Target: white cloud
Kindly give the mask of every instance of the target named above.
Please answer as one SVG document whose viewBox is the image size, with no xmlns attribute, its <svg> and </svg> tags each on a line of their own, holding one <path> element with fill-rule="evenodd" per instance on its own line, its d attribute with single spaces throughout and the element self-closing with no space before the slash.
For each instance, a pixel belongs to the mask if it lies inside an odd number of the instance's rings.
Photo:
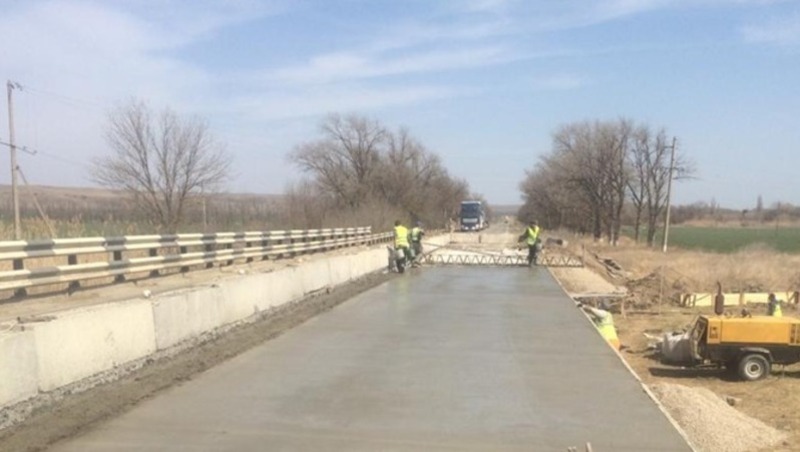
<svg viewBox="0 0 800 452">
<path fill-rule="evenodd" d="M 470 91 L 463 88 L 431 85 L 417 85 L 394 87 L 369 87 L 357 85 L 325 85 L 292 90 L 283 90 L 271 94 L 265 92 L 258 96 L 244 96 L 234 100 L 230 105 L 231 111 L 246 112 L 247 123 L 260 123 L 269 121 L 318 116 L 334 112 L 377 110 L 381 108 L 412 105 L 434 100 L 469 94 Z"/>
<path fill-rule="evenodd" d="M 536 78 L 532 80 L 531 86 L 536 90 L 552 91 L 557 90 L 568 90 L 580 88 L 588 84 L 587 78 L 574 74 L 557 74 L 548 76 Z"/>
<path fill-rule="evenodd" d="M 780 18 L 775 18 L 765 23 L 749 25 L 742 28 L 742 34 L 746 42 L 785 45 L 793 45 L 800 44 L 800 14 L 796 14 Z"/>
<path fill-rule="evenodd" d="M 457 4 L 465 9 L 464 10 L 469 12 L 490 13 L 501 13 L 506 12 L 515 1 L 513 0 L 471 0 L 463 1 L 463 0 Z"/>
<path fill-rule="evenodd" d="M 308 63 L 299 66 L 284 68 L 264 76 L 269 81 L 293 84 L 305 83 L 314 84 L 406 74 L 417 74 L 500 64 L 515 60 L 520 57 L 500 46 L 478 46 L 449 50 L 420 52 L 397 56 L 362 54 L 343 52 L 321 55 L 311 58 Z"/>
<path fill-rule="evenodd" d="M 514 26 L 512 21 L 506 18 L 482 18 L 476 21 L 459 21 L 455 18 L 449 17 L 442 23 L 404 23 L 382 32 L 381 37 L 368 44 L 365 51 L 374 52 L 380 52 L 413 47 L 428 44 L 442 45 L 446 44 L 475 42 L 512 35 L 520 30 Z"/>
</svg>

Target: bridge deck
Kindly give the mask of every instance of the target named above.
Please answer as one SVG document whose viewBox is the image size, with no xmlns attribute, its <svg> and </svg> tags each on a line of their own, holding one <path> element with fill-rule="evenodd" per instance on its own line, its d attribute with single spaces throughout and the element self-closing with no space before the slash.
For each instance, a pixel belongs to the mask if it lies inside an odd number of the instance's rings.
<svg viewBox="0 0 800 452">
<path fill-rule="evenodd" d="M 173 450 L 491 450 L 562 451 L 591 441 L 595 451 L 691 450 L 544 268 L 459 268 L 447 267 L 416 270 L 367 292 L 330 311 L 151 400 L 81 436 L 56 446 L 56 451 Z"/>
</svg>

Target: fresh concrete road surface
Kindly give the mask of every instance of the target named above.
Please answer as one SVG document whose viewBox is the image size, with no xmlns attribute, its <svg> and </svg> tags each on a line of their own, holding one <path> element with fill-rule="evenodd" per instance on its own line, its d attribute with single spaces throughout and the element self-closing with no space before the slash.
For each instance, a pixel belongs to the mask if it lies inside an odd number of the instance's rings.
<svg viewBox="0 0 800 452">
<path fill-rule="evenodd" d="M 590 442 L 595 451 L 690 451 L 689 447 L 544 268 L 420 268 L 419 269 L 369 291 L 271 341 L 201 375 L 72 440 L 54 446 L 57 451 L 139 451 L 410 450 L 561 451 Z"/>
</svg>

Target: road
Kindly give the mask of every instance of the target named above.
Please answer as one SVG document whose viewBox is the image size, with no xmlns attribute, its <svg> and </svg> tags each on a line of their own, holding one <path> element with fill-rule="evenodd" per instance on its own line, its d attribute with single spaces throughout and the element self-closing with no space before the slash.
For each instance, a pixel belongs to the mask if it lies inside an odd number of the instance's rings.
<svg viewBox="0 0 800 452">
<path fill-rule="evenodd" d="M 60 451 L 419 450 L 563 450 L 590 442 L 596 451 L 691 450 L 619 360 L 544 268 L 448 268 L 418 269 L 368 291 L 290 331 L 149 400 L 80 436 L 55 445 L 51 450 Z"/>
</svg>

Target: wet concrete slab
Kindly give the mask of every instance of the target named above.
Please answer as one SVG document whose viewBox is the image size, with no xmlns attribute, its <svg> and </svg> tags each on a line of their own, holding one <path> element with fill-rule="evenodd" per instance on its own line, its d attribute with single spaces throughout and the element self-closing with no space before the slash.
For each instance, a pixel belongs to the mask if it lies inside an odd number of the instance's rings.
<svg viewBox="0 0 800 452">
<path fill-rule="evenodd" d="M 595 451 L 674 451 L 691 449 L 544 268 L 469 268 L 451 267 L 418 269 L 360 295 L 277 338 L 160 395 L 79 437 L 54 446 L 56 451 L 399 450 L 561 450 L 591 442 Z"/>
</svg>

